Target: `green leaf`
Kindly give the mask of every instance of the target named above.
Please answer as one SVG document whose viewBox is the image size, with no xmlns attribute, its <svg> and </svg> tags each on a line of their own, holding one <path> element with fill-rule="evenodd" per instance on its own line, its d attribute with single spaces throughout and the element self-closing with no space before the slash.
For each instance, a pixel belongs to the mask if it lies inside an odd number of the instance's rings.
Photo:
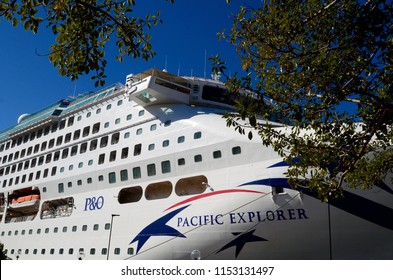
<svg viewBox="0 0 393 280">
<path fill-rule="evenodd" d="M 12 20 L 12 24 L 14 27 L 18 26 L 18 22 L 17 18 L 14 17 Z"/>
</svg>

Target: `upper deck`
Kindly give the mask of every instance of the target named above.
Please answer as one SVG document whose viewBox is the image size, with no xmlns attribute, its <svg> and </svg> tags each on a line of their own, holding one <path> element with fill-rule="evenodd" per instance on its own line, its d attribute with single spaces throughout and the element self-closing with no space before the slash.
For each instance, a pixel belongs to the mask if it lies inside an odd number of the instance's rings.
<svg viewBox="0 0 393 280">
<path fill-rule="evenodd" d="M 227 109 L 233 109 L 234 101 L 233 95 L 230 94 L 223 83 L 218 80 L 205 79 L 194 77 L 181 77 L 156 69 L 151 69 L 136 75 L 128 75 L 126 81 L 126 92 L 130 98 L 143 107 L 159 104 L 180 103 L 191 105 L 197 105 L 220 108 Z"/>
<path fill-rule="evenodd" d="M 123 87 L 121 84 L 114 85 L 94 93 L 90 92 L 82 94 L 77 97 L 68 98 L 60 100 L 37 112 L 20 116 L 17 124 L 9 129 L 0 132 L 0 143 L 21 136 L 39 128 L 58 122 L 65 117 L 76 112 L 117 95 L 118 95 Z"/>
<path fill-rule="evenodd" d="M 129 99 L 146 108 L 152 105 L 163 104 L 185 104 L 195 106 L 213 107 L 228 110 L 234 110 L 234 95 L 230 94 L 223 82 L 216 80 L 199 78 L 195 77 L 183 77 L 175 75 L 154 68 L 135 75 L 131 74 L 127 76 L 125 86 L 119 83 L 104 89 L 94 92 L 85 93 L 78 96 L 60 100 L 37 112 L 29 115 L 27 114 L 20 116 L 17 124 L 9 129 L 0 132 L 0 145 L 4 145 L 6 141 L 24 141 L 24 137 L 28 137 L 32 132 L 58 124 L 61 128 L 62 122 L 69 116 L 110 99 L 120 95 L 128 96 Z"/>
</svg>

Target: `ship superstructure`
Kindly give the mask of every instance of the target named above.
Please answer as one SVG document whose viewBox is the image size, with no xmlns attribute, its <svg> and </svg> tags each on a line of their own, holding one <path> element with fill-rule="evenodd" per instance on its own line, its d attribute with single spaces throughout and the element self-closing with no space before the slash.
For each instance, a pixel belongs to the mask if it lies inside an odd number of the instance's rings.
<svg viewBox="0 0 393 280">
<path fill-rule="evenodd" d="M 356 245 L 358 238 L 352 238 L 355 231 L 362 234 L 378 232 L 380 239 L 364 245 L 370 258 L 393 258 L 393 251 L 382 248 L 382 244 L 393 244 L 391 220 L 384 222 L 339 205 L 334 206 L 323 205 L 312 196 L 289 188 L 284 175 L 287 166 L 273 150 L 264 146 L 256 139 L 251 141 L 226 126 L 222 114 L 233 109 L 233 102 L 224 85 L 220 81 L 190 77 L 181 77 L 154 69 L 139 74 L 127 76 L 125 86 L 118 84 L 99 91 L 61 100 L 34 114 L 20 116 L 17 125 L 0 133 L 0 219 L 0 239 L 11 258 L 32 259 L 187 259 L 191 257 L 219 259 L 256 259 L 260 258 L 293 259 L 363 258 L 364 250 L 347 251 Z M 376 208 L 392 216 L 392 203 L 387 190 L 379 189 L 379 193 L 362 195 L 351 193 L 356 198 L 369 199 Z M 341 233 L 341 224 L 349 222 L 354 226 Z M 348 238 L 352 241 L 343 246 Z"/>
</svg>

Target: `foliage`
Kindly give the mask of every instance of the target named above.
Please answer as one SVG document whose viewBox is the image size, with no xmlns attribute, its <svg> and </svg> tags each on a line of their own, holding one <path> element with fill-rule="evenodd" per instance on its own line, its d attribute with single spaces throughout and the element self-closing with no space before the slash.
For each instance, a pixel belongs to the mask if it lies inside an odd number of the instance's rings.
<svg viewBox="0 0 393 280">
<path fill-rule="evenodd" d="M 2 243 L 0 243 L 0 260 L 5 260 L 9 259 L 4 252 L 4 244 Z"/>
<path fill-rule="evenodd" d="M 37 33 L 42 26 L 50 28 L 56 39 L 55 43 L 50 48 L 49 60 L 59 69 L 59 73 L 63 76 L 69 76 L 72 80 L 76 79 L 82 74 L 89 74 L 91 70 L 96 72 L 92 79 L 96 80 L 96 86 L 105 84 L 105 67 L 107 63 L 105 56 L 105 46 L 111 37 L 115 36 L 119 53 L 117 60 L 122 61 L 124 56 L 140 57 L 146 61 L 154 55 L 150 41 L 151 37 L 145 30 L 161 22 L 159 11 L 156 15 L 146 15 L 145 19 L 134 16 L 135 0 L 6 0 L 0 0 L 0 17 L 4 18 L 15 26 L 19 24 L 23 25 L 25 29 Z"/>
<path fill-rule="evenodd" d="M 385 174 L 393 169 L 393 151 L 391 146 L 393 141 L 393 1 L 374 0 L 363 1 L 353 0 L 312 0 L 306 1 L 290 0 L 286 1 L 266 0 L 258 8 L 244 7 L 234 16 L 232 29 L 227 35 L 225 31 L 218 35 L 223 39 L 228 39 L 236 48 L 246 75 L 236 74 L 230 77 L 225 74 L 225 63 L 217 56 L 212 58 L 214 65 L 213 70 L 222 72 L 230 89 L 235 93 L 244 88 L 258 94 L 258 98 L 250 97 L 237 101 L 238 114 L 230 114 L 226 116 L 228 126 L 234 126 L 241 134 L 247 131 L 240 119 L 250 119 L 250 127 L 256 128 L 264 145 L 271 145 L 290 165 L 287 175 L 292 186 L 300 186 L 315 189 L 323 201 L 342 195 L 343 182 L 352 187 L 369 188 L 383 179 Z M 258 116 L 286 124 L 281 129 L 271 123 L 256 121 Z"/>
</svg>

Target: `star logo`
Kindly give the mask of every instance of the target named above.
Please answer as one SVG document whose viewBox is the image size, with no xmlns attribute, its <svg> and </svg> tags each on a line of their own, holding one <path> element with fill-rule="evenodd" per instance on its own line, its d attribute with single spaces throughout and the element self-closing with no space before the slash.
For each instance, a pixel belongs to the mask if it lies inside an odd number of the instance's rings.
<svg viewBox="0 0 393 280">
<path fill-rule="evenodd" d="M 151 237 L 156 236 L 172 236 L 186 238 L 184 235 L 172 227 L 165 224 L 168 222 L 175 216 L 189 206 L 188 205 L 171 212 L 162 217 L 145 227 L 130 243 L 131 244 L 138 241 L 138 244 L 136 253 L 138 253 L 143 246 Z"/>
<path fill-rule="evenodd" d="M 245 245 L 245 244 L 250 242 L 269 241 L 263 238 L 252 234 L 255 232 L 255 228 L 254 230 L 244 233 L 239 232 L 231 233 L 235 236 L 238 236 L 220 249 L 217 253 L 218 253 L 232 247 L 236 247 L 236 259 L 240 253 Z"/>
</svg>

